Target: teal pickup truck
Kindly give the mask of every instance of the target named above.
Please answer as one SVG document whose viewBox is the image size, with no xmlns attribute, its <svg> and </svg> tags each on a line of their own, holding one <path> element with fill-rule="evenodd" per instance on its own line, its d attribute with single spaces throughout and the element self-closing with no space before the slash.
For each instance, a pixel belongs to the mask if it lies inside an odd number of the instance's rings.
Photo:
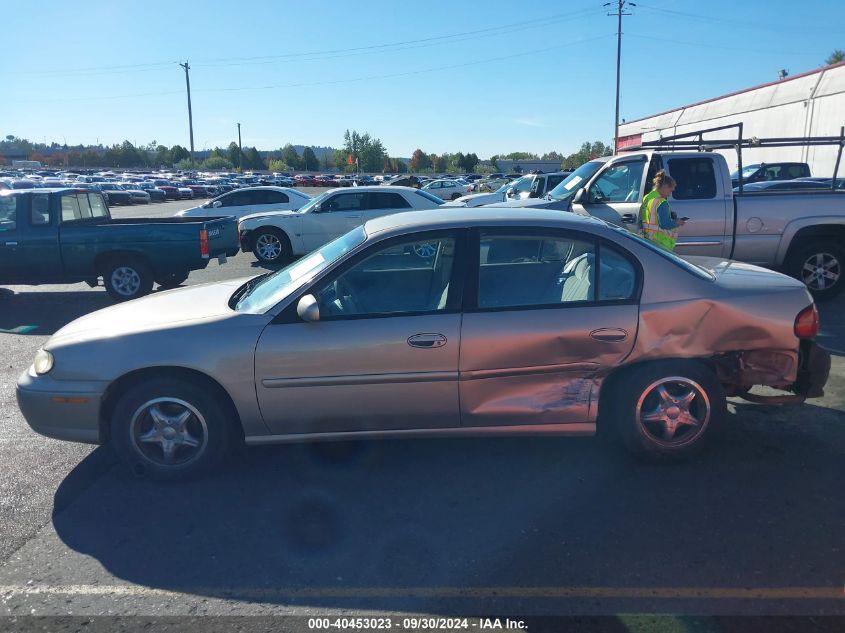
<svg viewBox="0 0 845 633">
<path fill-rule="evenodd" d="M 151 292 L 154 282 L 164 288 L 174 287 L 186 280 L 190 271 L 205 268 L 212 258 L 224 263 L 227 256 L 234 256 L 239 250 L 236 219 L 231 217 L 208 218 L 112 219 L 102 194 L 73 188 L 10 190 L 0 192 L 0 285 L 31 285 L 85 282 L 94 287 L 101 276 L 107 292 L 115 299 L 121 301 L 137 298 Z"/>
</svg>

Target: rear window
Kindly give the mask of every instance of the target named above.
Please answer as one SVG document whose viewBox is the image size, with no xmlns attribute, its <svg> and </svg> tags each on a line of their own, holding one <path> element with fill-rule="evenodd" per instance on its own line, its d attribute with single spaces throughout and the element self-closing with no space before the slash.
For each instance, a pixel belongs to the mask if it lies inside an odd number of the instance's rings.
<svg viewBox="0 0 845 633">
<path fill-rule="evenodd" d="M 713 162 L 709 157 L 698 158 L 668 159 L 668 163 L 670 174 L 676 181 L 677 185 L 672 195 L 673 198 L 678 200 L 709 199 L 715 198 L 717 190 Z"/>
</svg>

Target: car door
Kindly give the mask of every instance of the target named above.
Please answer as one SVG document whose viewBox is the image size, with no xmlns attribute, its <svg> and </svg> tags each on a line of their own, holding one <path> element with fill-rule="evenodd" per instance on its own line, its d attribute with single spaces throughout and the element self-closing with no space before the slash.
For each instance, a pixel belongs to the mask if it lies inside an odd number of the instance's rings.
<svg viewBox="0 0 845 633">
<path fill-rule="evenodd" d="M 33 193 L 28 198 L 29 204 L 20 209 L 19 239 L 17 264 L 20 268 L 20 278 L 29 283 L 60 280 L 63 275 L 63 266 L 59 241 L 57 218 L 51 217 L 50 196 L 46 193 Z M 87 198 L 87 194 L 79 193 L 74 198 Z M 25 203 L 27 199 L 22 199 L 20 203 Z"/>
<path fill-rule="evenodd" d="M 11 284 L 18 282 L 23 271 L 20 264 L 19 251 L 20 247 L 19 228 L 19 218 L 18 207 L 23 206 L 26 196 L 0 196 L 0 283 Z"/>
<path fill-rule="evenodd" d="M 368 191 L 351 191 L 336 194 L 329 197 L 309 213 L 302 215 L 302 238 L 305 249 L 309 252 L 362 224 L 364 220 L 364 214 L 368 204 Z"/>
<path fill-rule="evenodd" d="M 242 191 L 234 191 L 220 198 L 221 206 L 212 211 L 211 215 L 232 215 L 239 218 L 253 212 L 251 207 L 253 196 L 251 191 L 246 190 Z"/>
<path fill-rule="evenodd" d="M 616 161 L 603 169 L 595 179 L 591 181 L 582 199 L 581 205 L 573 205 L 576 210 L 580 206 L 589 214 L 609 222 L 636 226 L 643 194 L 643 180 L 647 159 L 641 154 L 626 160 Z"/>
<path fill-rule="evenodd" d="M 289 210 L 296 206 L 291 204 L 290 198 L 286 193 L 270 189 L 258 190 L 253 191 L 253 213 L 281 210 Z"/>
<path fill-rule="evenodd" d="M 388 192 L 370 191 L 368 196 L 366 208 L 362 209 L 362 216 L 360 224 L 381 216 L 412 209 L 411 205 L 401 194 L 394 192 Z"/>
<path fill-rule="evenodd" d="M 705 154 L 701 156 L 678 158 L 663 156 L 667 171 L 676 181 L 676 187 L 669 199 L 670 205 L 677 217 L 688 217 L 687 223 L 678 230 L 678 241 L 675 249 L 678 254 L 723 257 L 730 256 L 730 240 L 725 237 L 733 231 L 728 219 L 733 210 L 732 192 L 720 191 L 716 178 L 716 168 L 712 155 Z"/>
<path fill-rule="evenodd" d="M 255 361 L 256 390 L 262 414 L 273 435 L 446 428 L 459 427 L 458 372 L 461 318 L 460 307 L 463 276 L 461 230 L 435 233 L 422 233 L 377 243 L 303 292 L 319 306 L 319 321 L 307 323 L 296 314 L 297 299 L 266 328 L 257 343 Z M 415 244 L 434 244 L 434 249 L 424 257 L 415 254 Z"/>
<path fill-rule="evenodd" d="M 466 285 L 459 370 L 462 425 L 467 427 L 591 423 L 595 417 L 597 391 L 593 377 L 619 364 L 630 352 L 636 339 L 641 272 L 638 262 L 625 251 L 585 233 L 556 230 L 498 229 L 475 232 L 469 247 L 474 265 Z"/>
</svg>

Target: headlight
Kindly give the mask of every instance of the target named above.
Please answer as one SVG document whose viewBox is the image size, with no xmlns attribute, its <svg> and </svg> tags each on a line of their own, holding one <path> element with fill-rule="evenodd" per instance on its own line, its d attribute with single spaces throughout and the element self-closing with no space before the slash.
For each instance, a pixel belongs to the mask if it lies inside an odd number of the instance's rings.
<svg viewBox="0 0 845 633">
<path fill-rule="evenodd" d="M 35 356 L 33 366 L 36 374 L 41 375 L 47 374 L 53 368 L 54 362 L 54 357 L 50 352 L 43 349 L 39 349 Z"/>
</svg>

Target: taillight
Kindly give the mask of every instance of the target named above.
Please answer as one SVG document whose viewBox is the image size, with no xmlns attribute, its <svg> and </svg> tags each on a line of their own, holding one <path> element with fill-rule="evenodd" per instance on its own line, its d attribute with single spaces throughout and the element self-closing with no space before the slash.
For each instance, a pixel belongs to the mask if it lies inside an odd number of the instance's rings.
<svg viewBox="0 0 845 633">
<path fill-rule="evenodd" d="M 807 339 L 811 339 L 818 335 L 819 329 L 819 316 L 815 303 L 802 310 L 797 316 L 794 323 L 794 333 L 798 338 Z"/>
<path fill-rule="evenodd" d="M 200 229 L 200 247 L 201 255 L 204 259 L 209 257 L 209 250 L 208 233 L 207 229 Z"/>
</svg>

